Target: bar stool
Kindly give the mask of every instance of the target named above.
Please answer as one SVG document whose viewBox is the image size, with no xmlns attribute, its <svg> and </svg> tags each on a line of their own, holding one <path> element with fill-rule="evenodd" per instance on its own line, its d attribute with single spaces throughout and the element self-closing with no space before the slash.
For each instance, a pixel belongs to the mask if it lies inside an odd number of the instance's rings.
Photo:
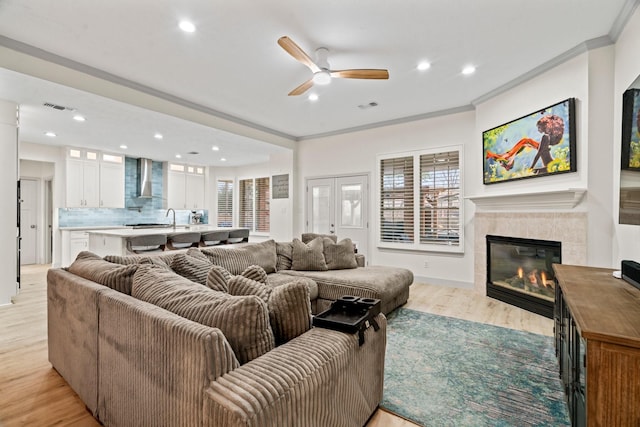
<svg viewBox="0 0 640 427">
<path fill-rule="evenodd" d="M 201 232 L 181 232 L 179 233 L 174 233 L 168 234 L 167 239 L 167 248 L 171 250 L 177 249 L 181 249 L 191 247 L 197 247 L 200 241 L 201 236 Z"/>
<path fill-rule="evenodd" d="M 205 232 L 201 233 L 201 237 L 200 242 L 201 246 L 213 246 L 225 243 L 229 236 L 229 230 L 221 230 L 215 231 Z"/>
<path fill-rule="evenodd" d="M 244 228 L 246 229 L 233 229 L 229 231 L 229 236 L 227 239 L 226 243 L 229 244 L 235 243 L 248 242 L 249 238 L 249 229 Z"/>
<path fill-rule="evenodd" d="M 126 247 L 128 251 L 138 254 L 143 254 L 155 252 L 160 252 L 164 251 L 167 241 L 167 236 L 164 234 L 154 234 L 150 235 L 145 235 L 128 237 L 126 240 Z"/>
</svg>

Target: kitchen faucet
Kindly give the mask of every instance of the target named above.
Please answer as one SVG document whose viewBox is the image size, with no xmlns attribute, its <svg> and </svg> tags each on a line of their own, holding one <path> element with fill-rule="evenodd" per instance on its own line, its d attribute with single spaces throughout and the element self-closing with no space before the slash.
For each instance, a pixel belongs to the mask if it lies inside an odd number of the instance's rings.
<svg viewBox="0 0 640 427">
<path fill-rule="evenodd" d="M 175 230 L 176 226 L 175 211 L 173 208 L 168 208 L 168 209 L 165 216 L 168 217 L 170 210 L 173 214 L 173 216 L 172 225 Z"/>
</svg>

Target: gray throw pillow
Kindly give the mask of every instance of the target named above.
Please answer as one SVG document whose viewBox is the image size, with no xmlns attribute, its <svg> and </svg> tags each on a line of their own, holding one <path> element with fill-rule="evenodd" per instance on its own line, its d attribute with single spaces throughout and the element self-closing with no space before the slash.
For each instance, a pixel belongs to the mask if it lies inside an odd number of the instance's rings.
<svg viewBox="0 0 640 427">
<path fill-rule="evenodd" d="M 353 242 L 348 237 L 335 244 L 331 239 L 324 238 L 323 242 L 324 246 L 324 254 L 326 263 L 329 270 L 350 269 L 357 268 L 357 264 Z"/>
<path fill-rule="evenodd" d="M 130 295 L 134 274 L 137 270 L 140 264 L 124 265 L 108 262 L 101 257 L 88 251 L 84 251 L 79 254 L 74 262 L 68 267 L 68 271 L 76 275 L 103 285 L 120 292 Z"/>
<path fill-rule="evenodd" d="M 211 289 L 223 292 L 229 292 L 228 283 L 232 276 L 224 267 L 213 265 L 209 270 L 206 280 L 205 285 Z"/>
<path fill-rule="evenodd" d="M 202 253 L 207 256 L 212 263 L 223 267 L 233 275 L 241 274 L 246 268 L 252 265 L 259 265 L 268 273 L 272 273 L 276 271 L 277 256 L 276 255 L 276 245 L 274 240 L 267 241 L 253 244 L 249 244 L 240 248 L 217 247 L 200 249 Z"/>
<path fill-rule="evenodd" d="M 305 244 L 295 237 L 292 243 L 293 247 L 292 254 L 292 270 L 305 271 L 324 271 L 328 270 L 323 253 L 323 237 L 318 237 Z"/>
<path fill-rule="evenodd" d="M 276 242 L 276 252 L 277 258 L 276 271 L 287 270 L 291 270 L 292 260 L 292 242 Z"/>
</svg>

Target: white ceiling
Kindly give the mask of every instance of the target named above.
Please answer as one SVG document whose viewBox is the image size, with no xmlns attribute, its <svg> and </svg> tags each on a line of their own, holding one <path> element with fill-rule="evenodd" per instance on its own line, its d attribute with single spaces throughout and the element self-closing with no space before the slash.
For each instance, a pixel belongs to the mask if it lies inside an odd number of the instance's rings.
<svg viewBox="0 0 640 427">
<path fill-rule="evenodd" d="M 401 2 L 385 0 L 303 2 L 299 0 L 254 1 L 194 0 L 189 1 L 147 0 L 76 1 L 72 0 L 0 0 L 0 45 L 43 58 L 52 58 L 60 64 L 113 80 L 214 116 L 218 115 L 248 128 L 293 141 L 421 117 L 454 109 L 463 109 L 567 55 L 614 41 L 639 0 L 406 0 Z M 123 142 L 129 146 L 126 154 L 168 160 L 180 151 L 184 160 L 202 164 L 223 165 L 218 158 L 225 156 L 229 166 L 265 161 L 269 155 L 284 148 L 117 102 L 116 92 L 109 99 L 10 71 L 21 67 L 0 60 L 0 98 L 21 103 L 21 138 L 32 142 L 87 146 L 117 151 Z M 311 56 L 317 47 L 328 47 L 331 69 L 388 68 L 390 80 L 334 79 L 331 85 L 311 88 L 320 98 L 312 103 L 306 96 L 288 97 L 287 93 L 311 76 L 310 71 L 278 46 L 277 39 L 286 34 Z M 74 123 L 69 114 L 41 106 L 45 101 L 71 107 L 88 117 L 85 123 Z M 186 34 L 176 27 L 180 19 L 193 20 L 198 31 Z M 430 60 L 432 67 L 423 73 L 414 68 L 420 60 Z M 476 74 L 465 76 L 460 72 L 465 65 L 477 66 Z M 42 135 L 49 129 L 59 134 L 54 143 Z M 160 143 L 151 137 L 156 131 L 166 135 Z M 216 154 L 210 150 L 214 143 L 223 149 Z M 377 108 L 358 108 L 375 101 Z M 201 153 L 189 157 L 187 150 Z"/>
</svg>

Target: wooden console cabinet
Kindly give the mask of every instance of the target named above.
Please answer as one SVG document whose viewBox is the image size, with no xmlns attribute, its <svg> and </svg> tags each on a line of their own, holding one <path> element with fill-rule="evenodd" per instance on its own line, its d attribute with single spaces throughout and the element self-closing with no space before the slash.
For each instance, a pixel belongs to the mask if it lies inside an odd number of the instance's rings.
<svg viewBox="0 0 640 427">
<path fill-rule="evenodd" d="M 611 269 L 554 264 L 554 269 L 557 283 L 554 318 L 555 326 L 556 353 L 560 364 L 560 376 L 564 386 L 573 426 L 640 426 L 640 290 L 620 279 L 613 278 Z"/>
</svg>

